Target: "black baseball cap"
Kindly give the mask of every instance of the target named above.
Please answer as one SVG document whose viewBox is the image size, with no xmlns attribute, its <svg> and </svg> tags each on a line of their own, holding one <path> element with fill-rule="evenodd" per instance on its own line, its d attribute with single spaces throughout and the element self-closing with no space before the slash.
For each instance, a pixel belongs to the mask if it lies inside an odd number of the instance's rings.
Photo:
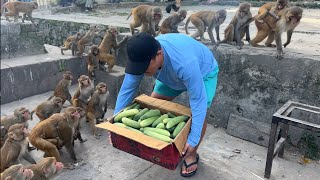
<svg viewBox="0 0 320 180">
<path fill-rule="evenodd" d="M 145 32 L 135 34 L 128 40 L 127 45 L 127 53 L 129 58 L 127 62 L 125 72 L 129 74 L 137 75 L 141 75 L 145 73 L 149 65 L 152 58 L 156 56 L 158 50 L 161 47 L 158 41 L 151 35 Z"/>
</svg>

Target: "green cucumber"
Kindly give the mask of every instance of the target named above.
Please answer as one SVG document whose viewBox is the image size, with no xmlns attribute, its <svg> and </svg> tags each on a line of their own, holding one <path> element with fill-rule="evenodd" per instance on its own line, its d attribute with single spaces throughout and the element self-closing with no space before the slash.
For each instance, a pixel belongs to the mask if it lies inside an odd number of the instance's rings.
<svg viewBox="0 0 320 180">
<path fill-rule="evenodd" d="M 185 125 L 187 123 L 183 122 L 180 122 L 176 127 L 173 132 L 172 135 L 173 139 L 174 138 L 178 135 Z"/>
<path fill-rule="evenodd" d="M 171 138 L 167 136 L 159 134 L 155 132 L 151 131 L 144 131 L 143 133 L 147 135 L 148 136 L 161 140 L 166 142 L 170 142 L 171 140 Z"/>
<path fill-rule="evenodd" d="M 173 114 L 174 113 L 169 112 L 167 113 L 170 118 L 173 118 L 177 116 Z"/>
<path fill-rule="evenodd" d="M 148 108 L 144 108 L 144 109 L 139 112 L 139 113 L 134 116 L 133 120 L 137 121 L 138 120 L 139 120 L 141 116 L 145 114 L 145 113 L 149 111 L 149 109 Z"/>
<path fill-rule="evenodd" d="M 168 118 L 168 116 L 169 115 L 165 114 L 161 116 L 160 116 L 157 120 L 153 122 L 152 127 L 156 127 L 159 123 L 162 123 L 163 119 Z"/>
<path fill-rule="evenodd" d="M 142 120 L 147 119 L 151 117 L 160 116 L 161 114 L 160 110 L 156 109 L 153 109 L 147 112 L 142 116 L 141 117 L 140 119 Z"/>
<path fill-rule="evenodd" d="M 122 119 L 123 124 L 124 124 L 133 128 L 139 129 L 140 128 L 140 124 L 137 122 L 128 118 L 124 117 Z"/>
<path fill-rule="evenodd" d="M 134 103 L 128 106 L 129 107 L 124 108 L 124 111 L 132 109 L 133 107 L 137 105 L 137 103 Z"/>
<path fill-rule="evenodd" d="M 154 116 L 156 117 L 151 117 L 143 120 L 140 122 L 140 126 L 142 127 L 146 127 L 151 125 L 157 118 L 158 120 L 158 116 Z"/>
<path fill-rule="evenodd" d="M 120 122 L 120 120 L 124 117 L 128 117 L 136 115 L 138 112 L 139 114 L 139 110 L 137 109 L 129 109 L 131 110 L 127 110 L 122 112 L 118 114 L 114 117 L 114 122 Z"/>
<path fill-rule="evenodd" d="M 160 123 L 155 127 L 161 129 L 165 129 L 165 127 L 164 123 Z"/>
<path fill-rule="evenodd" d="M 122 123 L 112 123 L 115 125 L 122 127 L 126 127 L 126 125 Z"/>
<path fill-rule="evenodd" d="M 146 128 L 145 126 L 144 131 L 152 131 L 157 133 L 160 134 L 164 135 L 169 137 L 170 136 L 170 132 L 166 130 L 162 129 L 147 127 Z"/>
<path fill-rule="evenodd" d="M 175 126 L 181 122 L 183 122 L 190 117 L 183 115 L 182 116 L 178 116 L 169 121 L 166 125 L 166 129 L 169 129 Z"/>
</svg>

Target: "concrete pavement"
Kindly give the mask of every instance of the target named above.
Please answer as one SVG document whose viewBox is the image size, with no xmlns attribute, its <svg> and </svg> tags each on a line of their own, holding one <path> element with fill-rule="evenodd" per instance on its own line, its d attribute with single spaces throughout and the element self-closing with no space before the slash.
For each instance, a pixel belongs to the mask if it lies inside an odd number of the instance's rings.
<svg viewBox="0 0 320 180">
<path fill-rule="evenodd" d="M 168 170 L 159 166 L 112 147 L 107 140 L 107 131 L 99 129 L 103 135 L 99 141 L 91 135 L 89 126 L 87 122 L 82 122 L 82 136 L 89 140 L 81 145 L 78 140 L 75 143 L 75 149 L 77 157 L 83 159 L 74 170 L 65 170 L 55 179 L 60 180 L 68 180 L 72 179 L 83 180 L 93 179 L 91 180 L 131 180 L 135 179 L 140 180 L 146 180 L 150 179 L 157 180 L 172 180 L 185 179 L 180 176 L 180 166 L 174 171 Z M 263 176 L 267 149 L 263 147 L 231 136 L 226 133 L 225 129 L 212 127 L 214 126 L 208 124 L 207 133 L 199 149 L 200 159 L 198 173 L 191 179 L 208 180 L 256 180 L 263 179 Z M 320 164 L 316 162 L 312 162 L 309 164 L 300 164 L 300 155 L 290 152 L 285 152 L 285 159 L 275 158 L 272 173 L 271 179 L 302 180 L 314 180 L 320 177 Z M 34 96 L 6 104 L 1 105 L 1 115 L 10 115 L 15 107 L 26 106 L 31 110 L 36 107 L 39 103 L 47 99 L 53 92 L 52 91 Z M 64 162 L 72 162 L 68 154 L 63 148 L 61 152 Z M 35 150 L 31 152 L 37 161 L 42 158 L 43 152 Z M 35 115 L 34 120 L 29 122 L 31 130 L 39 121 Z M 107 111 L 106 117 L 110 117 L 113 112 L 112 108 Z M 71 90 L 71 94 L 75 93 L 76 86 L 72 86 Z M 235 149 L 240 150 L 240 154 L 236 152 Z M 69 105 L 67 101 L 65 105 Z"/>
</svg>

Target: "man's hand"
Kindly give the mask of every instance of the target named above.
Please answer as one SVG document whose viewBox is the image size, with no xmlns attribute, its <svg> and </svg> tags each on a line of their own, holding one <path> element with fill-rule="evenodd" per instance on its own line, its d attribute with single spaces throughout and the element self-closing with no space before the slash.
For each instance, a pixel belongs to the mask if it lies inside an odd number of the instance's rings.
<svg viewBox="0 0 320 180">
<path fill-rule="evenodd" d="M 195 156 L 196 155 L 196 151 L 194 147 L 193 147 L 187 143 L 186 142 L 184 149 L 182 153 L 183 157 L 183 160 L 186 156 L 187 157 L 191 155 Z"/>
</svg>

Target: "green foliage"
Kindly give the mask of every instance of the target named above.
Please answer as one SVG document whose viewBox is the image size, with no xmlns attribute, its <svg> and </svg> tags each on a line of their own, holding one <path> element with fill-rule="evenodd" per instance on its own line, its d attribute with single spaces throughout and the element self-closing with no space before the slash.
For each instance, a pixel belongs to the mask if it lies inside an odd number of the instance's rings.
<svg viewBox="0 0 320 180">
<path fill-rule="evenodd" d="M 298 147 L 302 153 L 303 153 L 305 157 L 315 160 L 318 160 L 320 157 L 320 149 L 318 145 L 316 143 L 316 137 L 310 134 L 305 134 L 301 139 L 299 143 Z"/>
</svg>

